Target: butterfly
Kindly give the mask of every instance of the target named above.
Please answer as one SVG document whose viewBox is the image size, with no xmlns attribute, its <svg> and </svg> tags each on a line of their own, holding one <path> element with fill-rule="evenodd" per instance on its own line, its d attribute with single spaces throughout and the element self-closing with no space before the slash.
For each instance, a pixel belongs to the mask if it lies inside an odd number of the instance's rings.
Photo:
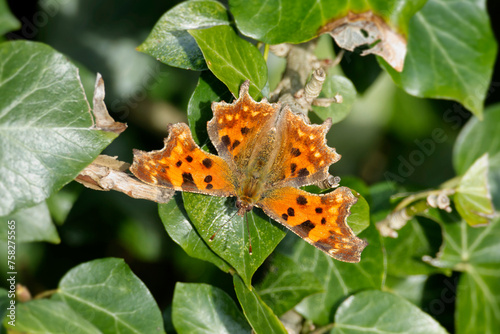
<svg viewBox="0 0 500 334">
<path fill-rule="evenodd" d="M 322 125 L 309 124 L 300 116 L 292 112 L 288 106 L 270 103 L 265 99 L 259 102 L 254 101 L 248 92 L 249 80 L 241 85 L 239 98 L 232 103 L 216 102 L 212 104 L 213 117 L 207 124 L 209 137 L 219 155 L 211 154 L 202 150 L 193 139 L 188 125 L 181 123 L 169 125 L 169 133 L 163 149 L 149 152 L 134 150 L 134 161 L 130 169 L 137 178 L 146 183 L 175 190 L 224 197 L 235 196 L 238 214 L 242 216 L 255 207 L 261 208 L 268 216 L 282 224 L 303 239 L 335 259 L 347 262 L 359 262 L 361 253 L 368 243 L 356 236 L 346 222 L 351 207 L 357 200 L 349 188 L 340 187 L 327 194 L 312 194 L 299 188 L 325 180 L 328 176 L 328 167 L 341 158 L 334 149 L 327 146 L 325 136 L 331 126 L 331 120 L 327 119 Z"/>
</svg>

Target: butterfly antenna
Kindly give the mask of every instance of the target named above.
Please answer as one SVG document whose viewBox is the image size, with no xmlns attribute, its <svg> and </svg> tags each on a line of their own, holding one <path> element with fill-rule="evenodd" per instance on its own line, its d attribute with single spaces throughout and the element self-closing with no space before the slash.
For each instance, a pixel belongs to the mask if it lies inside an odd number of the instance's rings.
<svg viewBox="0 0 500 334">
<path fill-rule="evenodd" d="M 213 241 L 216 235 L 221 229 L 225 226 L 235 217 L 238 212 L 237 210 L 227 221 L 222 224 L 210 238 L 209 240 L 210 242 Z"/>
<path fill-rule="evenodd" d="M 251 236 L 249 227 L 247 213 L 249 212 L 245 212 L 245 220 L 247 228 L 248 235 L 249 241 L 249 254 L 252 255 L 252 251 Z"/>
</svg>

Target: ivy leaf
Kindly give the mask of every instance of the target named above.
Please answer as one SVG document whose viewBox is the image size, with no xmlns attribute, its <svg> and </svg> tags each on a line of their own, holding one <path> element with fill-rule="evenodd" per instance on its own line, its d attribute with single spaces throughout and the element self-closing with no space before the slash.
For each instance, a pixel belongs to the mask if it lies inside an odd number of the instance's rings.
<svg viewBox="0 0 500 334">
<path fill-rule="evenodd" d="M 6 325 L 9 318 L 5 319 L 4 323 L 11 331 L 27 333 L 63 333 L 86 334 L 99 334 L 104 333 L 97 329 L 93 324 L 76 312 L 65 303 L 57 301 L 44 299 L 30 301 L 25 303 L 16 303 L 16 314 L 17 318 L 15 323 L 15 327 Z"/>
<path fill-rule="evenodd" d="M 248 287 L 238 275 L 234 275 L 233 280 L 237 297 L 243 310 L 244 314 L 252 327 L 256 334 L 266 334 L 270 333 L 277 334 L 281 333 L 286 334 L 288 333 L 278 318 L 266 304 L 262 300 L 256 291 L 252 286 Z"/>
<path fill-rule="evenodd" d="M 370 226 L 370 211 L 369 206 L 366 200 L 358 192 L 352 191 L 354 195 L 357 199 L 357 201 L 350 209 L 351 214 L 347 218 L 347 223 L 352 230 L 357 235 Z"/>
<path fill-rule="evenodd" d="M 457 287 L 457 304 L 455 314 L 455 326 L 458 333 L 469 333 L 472 328 L 480 332 L 494 332 L 500 325 L 500 317 L 498 316 L 500 308 L 500 270 L 498 270 L 500 262 L 498 255 L 500 251 L 500 218 L 496 218 L 488 225 L 484 227 L 471 227 L 462 219 L 455 214 L 450 214 L 434 209 L 428 212 L 431 217 L 442 224 L 445 243 L 436 259 L 428 259 L 431 264 L 440 267 L 447 268 L 463 272 Z"/>
<path fill-rule="evenodd" d="M 333 103 L 327 107 L 323 107 L 313 106 L 313 110 L 323 121 L 328 118 L 332 118 L 332 124 L 340 122 L 348 115 L 351 110 L 356 97 L 356 91 L 352 82 L 346 77 L 338 75 L 329 75 L 326 79 L 321 93 L 319 97 L 322 98 L 332 98 L 337 94 L 341 95 L 343 99 L 342 103 Z"/>
<path fill-rule="evenodd" d="M 213 263 L 220 269 L 225 272 L 229 271 L 230 267 L 227 263 L 214 253 L 196 231 L 189 220 L 180 194 L 176 194 L 172 200 L 165 204 L 159 204 L 159 215 L 164 225 L 167 232 L 174 242 L 181 246 L 187 254 L 193 257 Z"/>
<path fill-rule="evenodd" d="M 78 198 L 83 188 L 79 183 L 73 182 L 67 185 L 47 199 L 46 202 L 52 218 L 54 222 L 58 225 L 62 225 L 65 221 Z"/>
<path fill-rule="evenodd" d="M 481 119 L 483 111 L 483 104 L 487 93 L 497 51 L 497 44 L 493 35 L 485 6 L 474 0 L 429 0 L 421 10 L 410 20 L 408 48 L 402 73 L 395 71 L 383 61 L 379 59 L 381 63 L 397 84 L 410 94 L 420 97 L 438 98 L 454 100 L 459 102 Z"/>
<path fill-rule="evenodd" d="M 370 0 L 359 2 L 333 2 L 325 0 L 318 0 L 291 1 L 284 3 L 276 0 L 263 2 L 258 0 L 230 0 L 229 3 L 231 12 L 234 16 L 238 29 L 245 35 L 269 44 L 290 43 L 299 43 L 307 41 L 317 36 L 321 28 L 329 22 L 347 15 L 349 11 L 357 13 L 372 11 L 400 31 L 405 32 L 407 24 L 411 17 L 423 4 L 425 0 L 403 2 L 394 0 L 385 1 L 377 0 Z"/>
<path fill-rule="evenodd" d="M 183 199 L 185 207 L 191 221 L 200 235 L 213 251 L 233 267 L 242 278 L 246 285 L 250 285 L 252 276 L 257 269 L 272 252 L 285 235 L 285 228 L 280 226 L 257 209 L 247 213 L 247 223 L 243 218 L 236 214 L 237 210 L 234 198 L 223 198 L 191 193 L 183 193 Z M 249 243 L 248 228 L 250 232 L 252 245 L 252 254 L 249 253 Z M 213 242 L 209 239 L 216 233 Z"/>
<path fill-rule="evenodd" d="M 8 32 L 21 28 L 21 24 L 17 19 L 11 12 L 6 1 L 4 0 L 0 0 L 0 35 L 3 35 Z"/>
<path fill-rule="evenodd" d="M 462 274 L 457 289 L 457 301 L 455 315 L 455 323 L 456 333 L 460 334 L 471 333 L 494 333 L 500 326 L 500 274 L 499 263 L 495 264 L 478 267 L 469 267 L 468 271 Z"/>
<path fill-rule="evenodd" d="M 205 71 L 200 74 L 198 84 L 189 101 L 188 108 L 188 121 L 194 140 L 198 143 L 202 144 L 208 141 L 207 122 L 213 117 L 211 107 L 212 103 L 221 101 L 230 102 L 233 97 L 228 88 L 209 71 Z"/>
<path fill-rule="evenodd" d="M 480 225 L 486 225 L 493 216 L 494 212 L 488 187 L 488 169 L 489 163 L 488 154 L 486 153 L 473 164 L 462 177 L 456 191 L 454 198 L 455 205 L 457 210 L 465 221 L 471 226 Z"/>
<path fill-rule="evenodd" d="M 334 334 L 345 334 L 365 332 L 382 333 L 402 333 L 443 334 L 448 332 L 435 320 L 429 315 L 423 312 L 417 307 L 404 299 L 390 293 L 372 290 L 358 293 L 346 299 L 339 307 L 335 315 L 335 328 L 329 333 Z"/>
<path fill-rule="evenodd" d="M 56 229 L 53 223 L 46 203 L 44 202 L 32 207 L 20 210 L 8 216 L 1 218 L 5 223 L 0 225 L 0 244 L 5 244 L 7 240 L 8 226 L 7 221 L 15 221 L 16 241 L 17 243 L 25 242 L 44 241 L 57 244 L 60 243 L 60 239 Z"/>
<path fill-rule="evenodd" d="M 394 276 L 388 274 L 384 283 L 384 291 L 390 292 L 402 297 L 416 305 L 421 307 L 423 298 L 426 294 L 425 287 L 428 282 L 428 277 L 430 276 L 424 274 L 420 275 Z"/>
<path fill-rule="evenodd" d="M 79 79 L 77 68 L 73 65 L 61 54 L 44 44 L 25 41 L 0 43 L 0 144 L 1 150 L 0 159 L 0 216 L 6 215 L 14 210 L 40 203 L 77 176 L 82 169 L 94 160 L 97 156 L 117 135 L 112 132 L 101 131 L 94 128 L 89 106 Z"/>
<path fill-rule="evenodd" d="M 500 208 L 500 141 L 496 140 L 491 140 L 500 132 L 500 103 L 486 108 L 484 115 L 484 120 L 482 121 L 475 117 L 471 118 L 461 131 L 455 143 L 453 154 L 453 162 L 457 175 L 463 175 L 471 167 L 474 162 L 484 154 L 488 152 L 489 160 L 488 184 L 495 207 Z"/>
<path fill-rule="evenodd" d="M 443 213 L 442 211 L 435 209 L 429 211 L 429 214 L 439 218 L 436 219 L 442 223 L 444 244 L 436 259 L 429 260 L 431 264 L 439 267 L 452 269 L 462 271 L 467 269 L 469 265 L 487 265 L 496 263 L 500 263 L 498 256 L 500 253 L 500 222 L 499 218 L 494 219 L 491 223 L 484 227 L 470 227 L 466 222 L 455 215 Z"/>
<path fill-rule="evenodd" d="M 103 333 L 164 333 L 161 313 L 153 297 L 144 284 L 132 272 L 122 259 L 106 258 L 81 264 L 71 270 L 64 276 L 59 284 L 58 291 L 53 298 L 64 302 L 80 315 L 87 319 Z"/>
<path fill-rule="evenodd" d="M 212 333 L 216 334 L 223 333 L 233 334 L 244 333 L 249 333 L 251 329 L 244 317 L 238 309 L 233 299 L 220 289 L 206 284 L 199 284 L 177 283 L 175 287 L 172 311 L 172 319 L 175 328 L 178 334 L 191 333 Z"/>
<path fill-rule="evenodd" d="M 186 1 L 179 4 L 171 9 L 162 16 L 153 29 L 148 37 L 137 49 L 154 57 L 160 61 L 168 65 L 185 69 L 200 70 L 204 70 L 207 68 L 201 52 L 195 41 L 188 32 L 189 29 L 204 29 L 215 26 L 229 24 L 227 11 L 223 5 L 217 1 L 207 0 Z"/>
<path fill-rule="evenodd" d="M 375 227 L 372 225 L 358 236 L 367 240 L 368 244 L 362 255 L 360 262 L 355 264 L 336 261 L 312 246 L 299 240 L 291 246 L 280 247 L 280 251 L 290 257 L 304 272 L 313 272 L 315 276 L 320 282 L 324 292 L 308 296 L 294 308 L 308 319 L 319 325 L 325 325 L 332 321 L 332 316 L 340 301 L 355 291 L 370 288 L 381 289 L 384 275 L 384 263 L 381 241 L 380 237 Z"/>
<path fill-rule="evenodd" d="M 305 272 L 298 267 L 293 260 L 279 253 L 275 253 L 272 257 L 268 271 L 264 279 L 256 287 L 258 294 L 264 302 L 273 310 L 276 315 L 280 316 L 291 309 L 303 299 L 311 294 L 322 292 L 323 288 L 313 272 Z"/>
<path fill-rule="evenodd" d="M 401 277 L 409 275 L 428 275 L 440 271 L 422 260 L 422 256 L 433 256 L 437 253 L 439 245 L 441 245 L 441 230 L 438 224 L 434 222 L 420 218 L 419 220 L 415 218 L 408 221 L 404 227 L 398 231 L 398 238 L 384 238 L 384 244 L 388 255 L 387 260 L 387 270 L 388 274 Z"/>
<path fill-rule="evenodd" d="M 189 32 L 195 39 L 203 54 L 209 68 L 215 76 L 227 86 L 234 96 L 238 96 L 241 84 L 246 80 L 250 80 L 249 93 L 256 99 L 262 96 L 261 91 L 264 87 L 267 81 L 267 67 L 265 61 L 257 48 L 247 41 L 238 36 L 231 26 L 217 26 L 211 28 L 200 30 L 189 30 Z"/>
</svg>

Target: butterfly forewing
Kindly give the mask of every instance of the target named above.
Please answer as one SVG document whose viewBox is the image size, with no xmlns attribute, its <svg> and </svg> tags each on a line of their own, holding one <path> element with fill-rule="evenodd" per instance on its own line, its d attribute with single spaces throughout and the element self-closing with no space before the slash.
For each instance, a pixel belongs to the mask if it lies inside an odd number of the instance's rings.
<svg viewBox="0 0 500 334">
<path fill-rule="evenodd" d="M 279 111 L 279 106 L 275 104 L 271 104 L 266 101 L 262 101 L 258 103 L 253 100 L 248 93 L 248 81 L 242 85 L 240 92 L 240 98 L 230 105 L 224 102 L 213 103 L 212 107 L 214 116 L 208 124 L 208 132 L 211 140 L 221 157 L 234 164 L 234 168 L 240 171 L 245 170 L 254 151 L 262 148 L 258 145 L 260 137 L 265 136 L 274 123 Z"/>
<path fill-rule="evenodd" d="M 273 168 L 273 177 L 270 184 L 274 187 L 290 186 L 297 187 L 314 183 L 324 180 L 328 175 L 328 169 L 330 165 L 338 161 L 340 157 L 333 148 L 329 147 L 326 142 L 325 136 L 331 126 L 331 122 L 329 119 L 321 125 L 315 125 L 307 124 L 299 115 L 293 114 L 287 106 L 283 112 L 283 124 L 281 127 L 281 148 L 276 158 Z"/>
<path fill-rule="evenodd" d="M 221 158 L 200 149 L 193 139 L 188 126 L 182 122 L 169 127 L 169 135 L 165 142 L 165 147 L 161 150 L 149 152 L 134 150 L 134 162 L 130 169 L 135 176 L 144 182 L 171 189 L 220 196 L 235 196 L 234 177 L 227 163 Z"/>
</svg>

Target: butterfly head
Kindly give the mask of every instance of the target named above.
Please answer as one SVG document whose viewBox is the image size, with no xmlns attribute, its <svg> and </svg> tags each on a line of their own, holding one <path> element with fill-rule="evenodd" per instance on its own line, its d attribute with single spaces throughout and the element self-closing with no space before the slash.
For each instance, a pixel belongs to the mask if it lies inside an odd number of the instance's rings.
<svg viewBox="0 0 500 334">
<path fill-rule="evenodd" d="M 238 215 L 242 216 L 242 217 L 246 214 L 244 213 L 251 211 L 255 205 L 248 202 L 243 199 L 237 199 L 236 204 L 236 206 L 238 210 Z"/>
</svg>

